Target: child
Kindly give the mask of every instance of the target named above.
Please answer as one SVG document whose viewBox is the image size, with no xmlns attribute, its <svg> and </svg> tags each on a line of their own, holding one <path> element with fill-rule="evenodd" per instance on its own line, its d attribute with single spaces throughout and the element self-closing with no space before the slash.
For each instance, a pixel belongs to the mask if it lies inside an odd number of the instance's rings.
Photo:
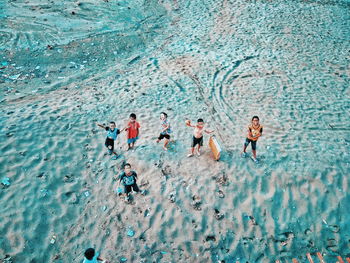
<svg viewBox="0 0 350 263">
<path fill-rule="evenodd" d="M 128 163 L 127 162 L 124 166 L 124 170 L 117 178 L 119 179 L 119 183 L 122 182 L 124 186 L 124 193 L 126 194 L 125 199 L 125 201 L 129 201 L 129 194 L 131 191 L 132 190 L 137 193 L 141 192 L 136 182 L 137 180 L 137 174 L 136 172 L 131 170 L 131 165 Z"/>
<path fill-rule="evenodd" d="M 211 131 L 204 129 L 205 124 L 204 123 L 203 118 L 202 120 L 201 118 L 197 120 L 197 125 L 191 125 L 191 124 L 190 120 L 187 120 L 186 123 L 187 126 L 195 128 L 193 134 L 193 138 L 191 152 L 187 157 L 190 157 L 194 155 L 194 150 L 196 145 L 198 145 L 197 154 L 199 157 L 200 155 L 200 148 L 203 144 L 203 132 L 205 132 L 208 134 L 212 133 L 215 131 L 213 130 Z"/>
<path fill-rule="evenodd" d="M 134 147 L 135 143 L 137 140 L 139 135 L 139 131 L 140 125 L 136 120 L 136 116 L 133 112 L 129 117 L 129 121 L 125 129 L 123 130 L 127 130 L 128 133 L 127 136 L 128 150 L 132 149 Z"/>
<path fill-rule="evenodd" d="M 111 158 L 113 159 L 117 159 L 117 154 L 118 153 L 114 152 L 114 142 L 117 138 L 118 134 L 122 133 L 121 132 L 120 130 L 116 128 L 116 125 L 114 121 L 110 122 L 109 127 L 103 126 L 105 125 L 97 124 L 97 125 L 107 131 L 107 136 L 105 141 L 105 145 L 108 149 L 109 155 L 115 154 L 116 155 Z"/>
<path fill-rule="evenodd" d="M 170 123 L 167 119 L 167 114 L 164 112 L 162 112 L 160 116 L 161 124 L 161 131 L 159 136 L 156 142 L 159 143 L 164 137 L 165 139 L 165 140 L 163 148 L 165 150 L 167 150 L 167 146 L 169 142 L 170 138 L 171 129 L 170 128 Z"/>
<path fill-rule="evenodd" d="M 107 261 L 105 261 L 99 257 L 99 253 L 95 253 L 95 250 L 93 248 L 89 248 L 85 251 L 84 255 L 84 259 L 83 263 L 98 263 L 98 261 L 102 261 L 102 263 L 107 263 Z"/>
<path fill-rule="evenodd" d="M 262 136 L 263 128 L 263 127 L 259 122 L 259 117 L 257 116 L 253 116 L 252 121 L 252 122 L 248 127 L 248 131 L 247 129 L 248 134 L 246 140 L 244 144 L 243 152 L 242 153 L 242 157 L 246 157 L 247 156 L 246 149 L 249 144 L 250 142 L 252 147 L 253 158 L 252 156 L 253 161 L 257 163 L 258 161 L 256 158 L 256 145 L 258 138 Z"/>
</svg>

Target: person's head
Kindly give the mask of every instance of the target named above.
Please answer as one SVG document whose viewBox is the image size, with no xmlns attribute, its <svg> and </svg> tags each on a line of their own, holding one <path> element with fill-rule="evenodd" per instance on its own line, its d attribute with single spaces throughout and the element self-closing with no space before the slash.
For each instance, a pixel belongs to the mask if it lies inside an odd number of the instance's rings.
<svg viewBox="0 0 350 263">
<path fill-rule="evenodd" d="M 129 118 L 131 122 L 135 122 L 136 120 L 136 114 L 132 113 L 131 113 L 129 117 Z"/>
<path fill-rule="evenodd" d="M 197 126 L 202 127 L 204 126 L 204 120 L 201 118 L 200 117 L 197 121 Z"/>
<path fill-rule="evenodd" d="M 114 130 L 116 127 L 115 121 L 114 123 L 112 120 L 109 124 L 110 129 Z"/>
<path fill-rule="evenodd" d="M 163 120 L 167 119 L 167 115 L 168 116 L 165 112 L 161 112 L 160 117 L 161 120 Z"/>
<path fill-rule="evenodd" d="M 86 259 L 91 260 L 94 258 L 95 254 L 95 250 L 93 248 L 89 248 L 85 251 L 84 255 Z"/>
<path fill-rule="evenodd" d="M 131 170 L 131 165 L 129 163 L 125 163 L 127 164 L 124 164 L 124 170 L 126 174 L 129 174 Z"/>
<path fill-rule="evenodd" d="M 254 125 L 258 125 L 259 123 L 259 117 L 257 116 L 253 116 L 252 118 L 252 122 Z"/>
</svg>

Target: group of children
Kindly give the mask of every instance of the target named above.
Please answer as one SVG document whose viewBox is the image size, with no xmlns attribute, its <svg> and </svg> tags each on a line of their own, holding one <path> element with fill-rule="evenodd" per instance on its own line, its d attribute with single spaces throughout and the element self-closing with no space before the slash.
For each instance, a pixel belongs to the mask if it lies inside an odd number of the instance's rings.
<svg viewBox="0 0 350 263">
<path fill-rule="evenodd" d="M 129 117 L 129 120 L 126 126 L 121 130 L 117 128 L 115 122 L 110 122 L 109 127 L 100 124 L 96 124 L 107 131 L 107 137 L 106 135 L 105 145 L 107 148 L 110 155 L 114 154 L 113 159 L 117 159 L 117 154 L 114 150 L 114 142 L 120 133 L 127 130 L 127 138 L 128 150 L 133 149 L 137 140 L 139 137 L 140 124 L 136 120 L 136 116 L 133 112 Z M 137 173 L 131 169 L 131 164 L 126 163 L 123 170 L 116 178 L 124 187 L 125 200 L 129 202 L 129 196 L 132 191 L 143 194 L 146 192 L 140 190 L 137 184 Z M 253 116 L 251 123 L 248 127 L 247 132 L 247 136 L 245 140 L 242 153 L 242 157 L 247 157 L 246 149 L 250 143 L 251 145 L 253 154 L 252 158 L 254 162 L 257 162 L 256 155 L 256 146 L 258 139 L 262 136 L 263 128 L 259 121 L 259 116 Z M 186 126 L 194 128 L 190 152 L 187 157 L 194 157 L 195 148 L 197 145 L 197 155 L 200 156 L 200 149 L 203 144 L 203 133 L 209 134 L 214 132 L 214 130 L 207 130 L 203 119 L 198 119 L 196 125 L 191 124 L 191 120 L 186 120 Z M 163 149 L 166 150 L 170 140 L 172 131 L 166 112 L 162 112 L 160 115 L 161 126 L 161 130 L 156 142 L 158 143 L 165 138 Z M 85 251 L 84 257 L 85 256 L 83 263 L 96 263 L 99 261 L 107 262 L 100 258 L 93 248 L 90 248 Z"/>
<path fill-rule="evenodd" d="M 136 114 L 130 114 L 128 124 L 122 129 L 116 128 L 115 122 L 110 122 L 109 127 L 100 124 L 96 124 L 107 131 L 107 137 L 106 135 L 105 145 L 107 148 L 110 155 L 114 154 L 113 159 L 117 159 L 117 154 L 114 150 L 114 142 L 120 133 L 127 130 L 127 138 L 128 150 L 133 149 L 137 140 L 139 137 L 140 124 L 136 120 Z M 256 147 L 257 141 L 262 134 L 263 128 L 259 121 L 259 116 L 253 116 L 251 123 L 248 127 L 247 134 L 243 148 L 242 157 L 247 157 L 246 149 L 251 143 L 253 156 L 252 157 L 254 162 L 258 162 L 256 156 Z M 188 157 L 194 156 L 196 145 L 197 147 L 197 155 L 200 156 L 200 149 L 203 144 L 203 133 L 211 134 L 215 130 L 209 130 L 205 128 L 204 120 L 199 118 L 196 125 L 191 124 L 191 120 L 186 120 L 186 126 L 194 128 L 191 147 Z M 129 195 L 132 189 L 136 193 L 140 192 L 136 182 L 137 180 L 137 176 L 136 172 L 131 170 L 131 165 L 128 163 L 124 165 L 124 171 L 118 176 L 119 182 L 123 182 L 124 188 L 125 200 L 129 202 Z M 156 141 L 158 143 L 165 138 L 163 149 L 166 150 L 169 143 L 172 131 L 168 116 L 164 111 L 160 115 L 160 124 L 161 128 L 160 133 Z"/>
<path fill-rule="evenodd" d="M 117 159 L 117 154 L 114 150 L 114 142 L 117 138 L 118 134 L 119 134 L 124 131 L 127 131 L 127 136 L 128 150 L 129 150 L 135 147 L 134 146 L 138 138 L 139 134 L 140 125 L 136 120 L 136 116 L 133 112 L 129 117 L 129 121 L 126 126 L 126 127 L 120 130 L 121 129 L 116 128 L 116 126 L 115 122 L 111 121 L 108 127 L 101 124 L 96 124 L 100 127 L 106 130 L 107 134 L 105 142 L 105 146 L 106 146 L 110 155 L 114 154 L 115 155 L 111 158 L 113 159 Z"/>
<path fill-rule="evenodd" d="M 129 117 L 129 120 L 125 128 L 121 129 L 116 128 L 115 122 L 110 122 L 109 127 L 100 124 L 96 124 L 107 131 L 107 136 L 105 141 L 105 145 L 107 148 L 110 155 L 114 154 L 113 159 L 117 159 L 117 154 L 114 150 L 114 142 L 117 138 L 120 133 L 127 130 L 127 138 L 128 150 L 133 149 L 135 144 L 139 137 L 139 133 L 140 125 L 136 120 L 136 114 L 132 113 Z M 253 154 L 252 159 L 257 163 L 256 152 L 256 143 L 260 136 L 262 136 L 263 128 L 259 121 L 259 116 L 253 116 L 251 123 L 248 127 L 247 132 L 247 136 L 244 145 L 242 153 L 242 157 L 247 157 L 246 149 L 251 142 L 252 148 L 252 152 Z M 192 125 L 190 120 L 186 120 L 186 125 L 190 127 L 194 128 L 191 147 L 190 154 L 189 152 L 188 157 L 194 156 L 195 147 L 197 146 L 197 155 L 200 156 L 200 148 L 203 144 L 203 132 L 209 134 L 214 132 L 214 130 L 209 130 L 205 129 L 205 125 L 204 120 L 199 118 L 196 125 Z M 165 139 L 163 149 L 166 150 L 169 143 L 172 131 L 169 120 L 167 119 L 168 115 L 164 112 L 160 113 L 161 126 L 161 130 L 159 135 L 156 141 L 158 144 L 161 140 Z"/>
</svg>

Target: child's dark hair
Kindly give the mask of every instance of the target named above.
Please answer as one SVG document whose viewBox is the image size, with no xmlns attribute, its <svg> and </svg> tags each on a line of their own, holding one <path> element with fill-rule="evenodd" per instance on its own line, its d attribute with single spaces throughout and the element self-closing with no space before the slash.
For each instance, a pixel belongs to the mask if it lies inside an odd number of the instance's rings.
<svg viewBox="0 0 350 263">
<path fill-rule="evenodd" d="M 259 117 L 257 116 L 253 116 L 252 118 L 252 122 L 255 118 L 256 119 L 259 121 Z"/>
<path fill-rule="evenodd" d="M 132 113 L 131 113 L 129 117 L 135 119 L 136 119 L 136 114 Z"/>
<path fill-rule="evenodd" d="M 127 166 L 131 168 L 131 165 L 129 163 L 125 163 L 124 166 L 125 169 Z"/>
<path fill-rule="evenodd" d="M 87 258 L 85 259 L 92 260 L 95 255 L 95 250 L 93 248 L 89 248 L 85 251 L 84 256 Z"/>
<path fill-rule="evenodd" d="M 199 122 L 203 122 L 205 121 L 201 118 L 200 118 L 196 121 Z"/>
<path fill-rule="evenodd" d="M 163 114 L 165 117 L 166 119 L 168 117 L 167 113 L 163 112 L 160 113 Z"/>
<path fill-rule="evenodd" d="M 114 121 L 110 121 L 110 124 L 114 124 L 115 126 L 115 122 Z"/>
</svg>

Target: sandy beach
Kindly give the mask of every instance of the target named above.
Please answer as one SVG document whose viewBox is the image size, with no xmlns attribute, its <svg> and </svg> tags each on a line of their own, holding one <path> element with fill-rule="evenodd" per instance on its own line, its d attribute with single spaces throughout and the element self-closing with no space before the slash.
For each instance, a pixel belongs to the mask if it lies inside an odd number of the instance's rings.
<svg viewBox="0 0 350 263">
<path fill-rule="evenodd" d="M 85 248 L 93 247 L 109 262 L 273 262 L 277 260 L 307 262 L 306 253 L 321 252 L 327 262 L 336 262 L 336 256 L 350 257 L 350 55 L 350 2 L 345 0 L 279 0 L 275 1 L 231 0 L 173 0 L 93 1 L 5 0 L 0 2 L 0 198 L 0 263 L 56 263 L 83 262 Z M 107 132 L 96 125 L 116 121 L 116 128 L 124 128 L 131 113 L 135 113 L 141 126 L 139 139 L 134 150 L 127 151 L 126 133 L 121 133 L 114 144 L 119 159 L 112 161 L 104 144 Z M 187 157 L 190 149 L 193 129 L 184 124 L 188 118 L 195 124 L 198 118 L 203 118 L 208 128 L 215 130 L 215 135 L 223 149 L 220 161 L 215 161 L 208 145 L 209 135 L 205 134 L 201 156 Z M 138 185 L 146 194 L 133 194 L 130 204 L 116 194 L 118 182 L 115 178 L 121 171 L 126 162 L 138 173 Z M 247 128 L 253 115 L 258 115 L 265 131 L 257 144 L 258 164 L 241 156 Z M 161 112 L 166 112 L 173 131 L 168 151 L 162 150 L 162 143 L 155 143 L 161 129 L 159 117 Z"/>
</svg>

